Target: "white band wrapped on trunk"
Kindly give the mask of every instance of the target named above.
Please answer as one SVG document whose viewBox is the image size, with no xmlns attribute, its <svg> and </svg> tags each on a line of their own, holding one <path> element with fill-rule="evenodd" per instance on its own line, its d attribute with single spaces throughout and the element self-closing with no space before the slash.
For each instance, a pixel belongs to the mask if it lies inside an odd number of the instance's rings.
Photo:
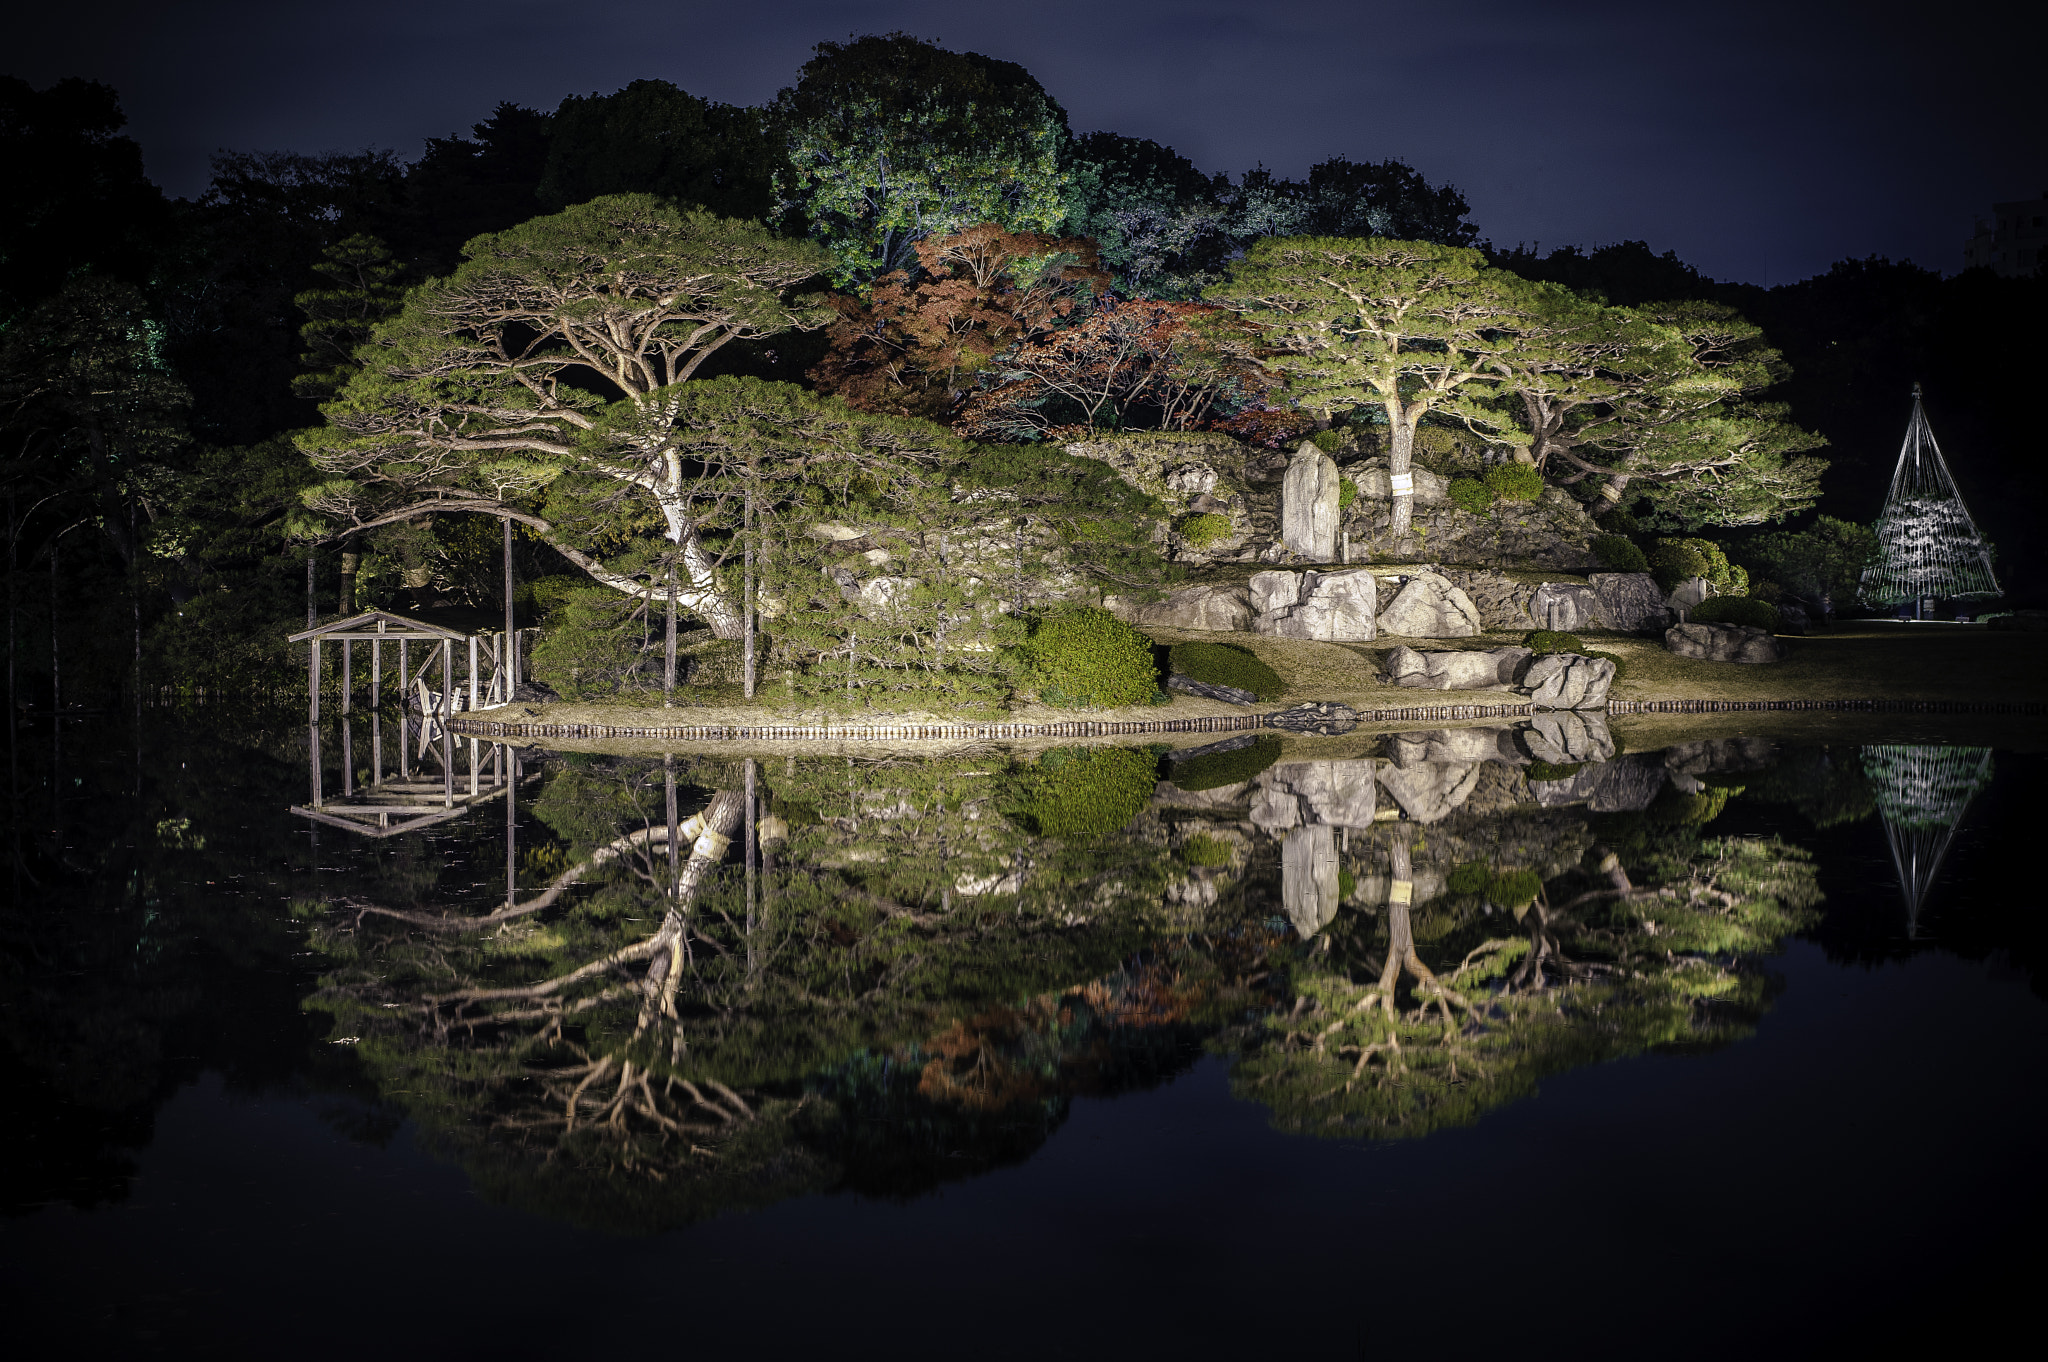
<svg viewBox="0 0 2048 1362">
<path fill-rule="evenodd" d="M 692 848 L 691 857 L 715 861 L 721 859 L 730 845 L 730 838 L 713 830 L 705 830 L 697 838 Z"/>
<path fill-rule="evenodd" d="M 1395 496 L 1412 495 L 1414 487 L 1413 474 L 1407 472 L 1403 472 L 1390 475 L 1390 493 Z"/>
<path fill-rule="evenodd" d="M 1413 880 L 1396 879 L 1390 883 L 1388 903 L 1406 904 L 1411 903 L 1413 898 Z"/>
<path fill-rule="evenodd" d="M 693 841 L 704 828 L 704 822 L 702 813 L 694 814 L 686 821 L 680 825 L 678 832 L 679 840 L 684 841 Z"/>
</svg>

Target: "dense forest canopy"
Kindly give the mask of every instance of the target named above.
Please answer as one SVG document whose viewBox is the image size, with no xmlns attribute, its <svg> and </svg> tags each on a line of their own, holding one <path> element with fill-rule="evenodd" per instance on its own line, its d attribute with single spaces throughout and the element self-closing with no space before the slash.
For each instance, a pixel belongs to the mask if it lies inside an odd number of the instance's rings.
<svg viewBox="0 0 2048 1362">
<path fill-rule="evenodd" d="M 793 388 L 792 402 L 840 422 L 921 420 L 930 449 L 1053 443 L 1103 429 L 1217 430 L 1271 445 L 1346 422 L 1385 430 L 1396 474 L 1419 428 L 1447 423 L 1528 465 L 1625 531 L 1718 530 L 1734 554 L 1753 531 L 1799 531 L 1816 503 L 1838 525 L 1873 519 L 1915 379 L 2020 598 L 2043 567 L 2039 483 L 2005 475 L 2024 435 L 2042 282 L 1865 259 L 1774 290 L 1713 280 L 1640 242 L 1550 248 L 1487 242 L 1458 191 L 1401 162 L 1342 148 L 1302 176 L 1204 171 L 1169 147 L 1103 130 L 1076 134 L 1056 97 L 1016 65 L 890 33 L 825 44 L 763 108 L 723 106 L 653 78 L 537 111 L 508 103 L 409 161 L 389 152 L 221 151 L 204 196 L 171 202 L 145 176 L 114 90 L 88 81 L 0 81 L 0 141 L 14 170 L 12 210 L 0 228 L 0 392 L 13 573 L 50 573 L 58 605 L 17 603 L 18 638 L 71 630 L 81 685 L 131 683 L 134 652 L 164 685 L 278 675 L 283 627 L 305 618 L 308 557 L 320 612 L 368 601 L 494 603 L 496 538 L 470 521 L 516 518 L 521 582 L 588 574 L 627 597 L 674 590 L 721 636 L 735 632 L 730 560 L 768 486 L 760 459 L 710 465 L 651 429 L 685 385 L 740 378 Z M 687 240 L 636 294 L 609 289 L 590 214 L 620 203 Z M 1805 581 L 1841 534 L 1808 544 L 1760 546 L 1749 562 L 1798 561 Z M 578 346 L 593 307 L 639 333 L 603 353 Z M 669 314 L 668 284 L 723 302 Z M 34 692 L 49 661 L 24 648 L 16 678 Z M 643 477 L 625 466 L 661 447 L 668 471 Z M 684 482 L 720 510 L 694 520 Z M 927 462 L 929 486 L 968 484 Z M 1032 496 L 985 486 L 1016 512 Z"/>
</svg>

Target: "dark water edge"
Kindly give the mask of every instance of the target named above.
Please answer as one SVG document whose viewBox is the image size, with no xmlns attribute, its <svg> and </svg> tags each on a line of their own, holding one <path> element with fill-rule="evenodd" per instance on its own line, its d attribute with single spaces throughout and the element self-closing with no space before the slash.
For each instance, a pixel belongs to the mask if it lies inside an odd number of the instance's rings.
<svg viewBox="0 0 2048 1362">
<path fill-rule="evenodd" d="M 1312 1140 L 1272 1130 L 1266 1109 L 1230 1094 L 1226 1060 L 1212 1056 L 1120 1097 L 1073 1097 L 1062 1123 L 1023 1160 L 904 1199 L 816 1193 L 654 1235 L 607 1235 L 485 1201 L 462 1169 L 421 1148 L 417 1130 L 321 1055 L 322 1020 L 299 1010 L 321 967 L 288 939 L 238 959 L 210 945 L 179 986 L 219 997 L 164 1032 L 150 1098 L 89 1115 L 9 1057 L 12 1163 L 59 1145 L 100 1145 L 107 1158 L 0 1222 L 9 1338 L 123 1355 L 508 1356 L 627 1346 L 849 1356 L 1230 1355 L 1303 1347 L 1343 1358 L 1398 1347 L 1693 1356 L 1889 1341 L 1935 1329 L 1950 1347 L 2025 1323 L 2045 1186 L 2038 1158 L 2048 1056 L 2048 913 L 2033 865 L 2037 796 L 2048 760 L 2000 751 L 1995 782 L 1973 802 L 1911 938 L 1876 818 L 1816 829 L 1784 806 L 1735 797 L 1712 826 L 1716 834 L 1782 835 L 1816 853 L 1827 902 L 1822 920 L 1768 961 L 1772 1002 L 1748 1037 L 1708 1053 L 1646 1055 L 1561 1073 L 1470 1126 L 1403 1141 Z M 248 896 L 274 901 L 323 859 L 283 839 L 251 803 Z M 488 901 L 486 856 L 477 870 L 441 869 Z M 125 765 L 110 754 L 101 769 L 110 791 Z"/>
</svg>

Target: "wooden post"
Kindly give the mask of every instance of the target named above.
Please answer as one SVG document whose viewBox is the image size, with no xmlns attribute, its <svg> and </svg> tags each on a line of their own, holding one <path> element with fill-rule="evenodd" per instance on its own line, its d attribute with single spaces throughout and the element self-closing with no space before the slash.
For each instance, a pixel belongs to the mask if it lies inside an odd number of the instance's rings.
<svg viewBox="0 0 2048 1362">
<path fill-rule="evenodd" d="M 468 642 L 469 701 L 469 708 L 473 711 L 480 708 L 480 697 L 478 680 L 479 640 L 475 635 L 470 635 Z"/>
<path fill-rule="evenodd" d="M 310 641 L 309 699 L 309 721 L 317 724 L 320 718 L 320 692 L 321 688 L 320 641 L 316 638 Z"/>
<path fill-rule="evenodd" d="M 371 667 L 369 693 L 370 708 L 374 711 L 380 707 L 381 697 L 381 639 L 372 639 L 371 644 Z M 384 622 L 380 620 L 378 624 L 379 633 L 384 630 Z"/>
<path fill-rule="evenodd" d="M 506 691 L 501 700 L 508 704 L 513 700 L 517 682 L 517 674 L 514 664 L 516 650 L 515 589 L 513 562 L 513 529 L 511 520 L 507 517 L 503 522 L 504 587 L 505 653 L 501 659 L 507 679 Z"/>
<path fill-rule="evenodd" d="M 342 756 L 342 773 L 343 797 L 353 796 L 352 723 L 345 717 L 341 720 Z"/>
<path fill-rule="evenodd" d="M 468 739 L 469 753 L 469 794 L 472 798 L 479 794 L 480 762 L 478 740 L 474 737 Z"/>
<path fill-rule="evenodd" d="M 371 782 L 373 786 L 380 785 L 382 772 L 381 763 L 381 716 L 374 708 L 371 716 L 372 762 Z"/>
<path fill-rule="evenodd" d="M 441 677 L 440 716 L 445 727 L 446 723 L 453 715 L 452 703 L 454 694 L 452 674 L 452 642 L 444 638 L 441 643 Z"/>
<path fill-rule="evenodd" d="M 323 786 L 319 732 L 318 723 L 309 724 L 309 753 L 311 796 L 312 807 L 319 808 L 323 800 Z"/>
<path fill-rule="evenodd" d="M 445 721 L 442 725 L 442 753 L 444 769 L 444 806 L 452 809 L 454 801 L 454 746 L 452 730 Z M 449 647 L 444 640 L 444 655 Z"/>
<path fill-rule="evenodd" d="M 516 891 L 516 780 L 512 778 L 509 744 L 499 745 L 500 769 L 504 779 L 505 793 L 507 907 L 514 907 Z"/>
<path fill-rule="evenodd" d="M 398 653 L 397 666 L 397 691 L 402 708 L 409 688 L 408 667 L 408 640 L 402 637 L 397 640 Z"/>
<path fill-rule="evenodd" d="M 352 641 L 344 637 L 341 644 L 343 650 L 342 655 L 341 713 L 346 716 L 352 712 Z"/>
</svg>

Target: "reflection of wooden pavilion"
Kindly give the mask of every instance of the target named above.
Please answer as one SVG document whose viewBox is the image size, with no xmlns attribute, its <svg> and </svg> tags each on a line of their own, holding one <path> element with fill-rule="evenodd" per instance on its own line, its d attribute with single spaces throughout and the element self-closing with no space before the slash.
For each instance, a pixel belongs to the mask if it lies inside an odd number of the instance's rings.
<svg viewBox="0 0 2048 1362">
<path fill-rule="evenodd" d="M 320 727 L 316 722 L 309 729 L 310 805 L 292 807 L 291 812 L 314 821 L 375 838 L 391 837 L 456 818 L 475 806 L 509 792 L 519 779 L 516 759 L 507 744 L 457 738 L 433 715 L 418 718 L 402 713 L 397 717 L 396 772 L 387 770 L 384 747 L 386 717 L 374 711 L 369 715 L 370 761 L 368 782 L 357 785 L 352 719 L 340 718 L 341 790 L 335 795 L 326 788 Z M 466 747 L 467 763 L 460 760 Z"/>
</svg>

